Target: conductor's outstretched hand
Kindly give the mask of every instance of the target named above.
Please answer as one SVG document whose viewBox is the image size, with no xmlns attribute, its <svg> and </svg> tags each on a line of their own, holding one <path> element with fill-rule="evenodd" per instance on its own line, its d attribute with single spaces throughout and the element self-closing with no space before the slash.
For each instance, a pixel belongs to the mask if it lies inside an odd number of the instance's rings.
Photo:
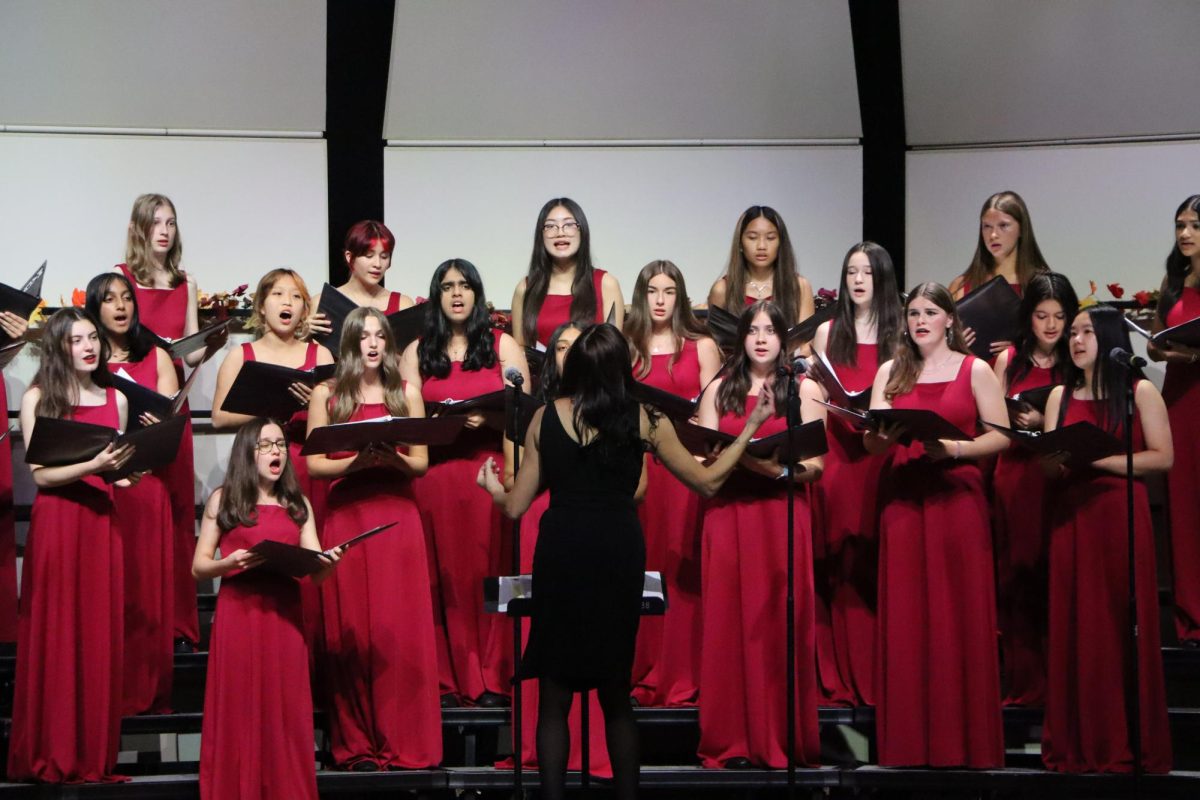
<svg viewBox="0 0 1200 800">
<path fill-rule="evenodd" d="M 477 476 L 477 484 L 489 493 L 495 501 L 500 502 L 506 494 L 504 487 L 499 477 L 499 470 L 494 458 L 489 457 L 481 466 Z"/>
</svg>

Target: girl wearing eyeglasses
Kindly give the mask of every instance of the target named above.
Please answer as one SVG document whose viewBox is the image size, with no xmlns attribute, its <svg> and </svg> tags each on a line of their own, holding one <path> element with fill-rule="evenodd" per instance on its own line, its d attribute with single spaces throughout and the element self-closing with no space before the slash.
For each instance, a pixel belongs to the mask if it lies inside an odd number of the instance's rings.
<svg viewBox="0 0 1200 800">
<path fill-rule="evenodd" d="M 193 576 L 198 579 L 222 579 L 210 645 L 201 740 L 200 791 L 202 800 L 237 797 L 316 798 L 308 650 L 304 636 L 299 582 L 295 578 L 263 568 L 263 558 L 251 549 L 262 541 L 281 542 L 314 551 L 321 551 L 312 508 L 300 490 L 283 429 L 277 422 L 256 417 L 239 429 L 232 444 L 229 467 L 223 485 L 212 493 L 205 507 L 193 561 Z M 340 548 L 324 554 L 326 565 L 310 577 L 316 584 L 328 577 L 341 556 Z"/>
<path fill-rule="evenodd" d="M 611 312 L 615 326 L 621 328 L 624 318 L 624 301 L 616 278 L 602 270 L 593 267 L 590 248 L 590 233 L 586 217 L 576 201 L 564 197 L 549 200 L 538 214 L 528 274 L 517 286 L 511 303 L 513 335 L 518 344 L 530 347 L 546 342 L 557 327 L 567 321 L 583 323 L 605 321 Z"/>
</svg>

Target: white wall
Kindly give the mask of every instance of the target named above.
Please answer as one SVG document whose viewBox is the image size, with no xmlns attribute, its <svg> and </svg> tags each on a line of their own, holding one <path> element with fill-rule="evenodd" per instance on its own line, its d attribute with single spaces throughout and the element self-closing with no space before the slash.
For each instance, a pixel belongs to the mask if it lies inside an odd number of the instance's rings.
<svg viewBox="0 0 1200 800">
<path fill-rule="evenodd" d="M 327 204 L 325 142 L 321 140 L 303 140 L 0 134 L 0 264 L 4 264 L 2 282 L 20 285 L 43 259 L 49 263 L 42 293 L 50 305 L 59 305 L 60 296 L 69 303 L 72 288 L 83 288 L 91 277 L 124 260 L 125 237 L 132 203 L 139 193 L 166 193 L 176 205 L 184 248 L 183 267 L 196 275 L 202 291 L 228 290 L 256 279 L 271 268 L 288 264 L 319 285 L 327 274 Z"/>
<path fill-rule="evenodd" d="M 324 129 L 326 28 L 324 0 L 86 0 L 3 0 L 0 10 L 0 125 L 79 126 L 229 130 L 319 131 Z"/>
<path fill-rule="evenodd" d="M 509 0 L 459 0 L 452 4 L 397 0 L 385 134 L 388 139 L 523 140 L 564 139 L 773 139 L 857 137 L 861 131 L 847 3 L 822 0 L 653 0 Z"/>
<path fill-rule="evenodd" d="M 448 258 L 463 257 L 477 265 L 484 279 L 488 297 L 498 308 L 508 308 L 515 285 L 527 272 L 538 209 L 551 197 L 567 195 L 581 204 L 591 224 L 593 263 L 617 276 L 628 302 L 639 269 L 658 257 L 673 260 L 684 272 L 693 303 L 703 303 L 710 285 L 723 272 L 738 215 L 751 204 L 772 205 L 782 214 L 793 240 L 802 272 L 817 286 L 835 287 L 844 252 L 862 236 L 860 147 L 658 148 L 425 148 L 389 147 L 385 153 L 385 220 L 398 239 L 388 286 L 425 297 L 435 265 Z"/>
<path fill-rule="evenodd" d="M 902 0 L 900 11 L 907 136 L 909 144 L 1028 141 L 1053 139 L 1200 133 L 1200 120 L 1192 100 L 1192 87 L 1197 73 L 1196 33 L 1200 28 L 1200 4 L 1192 0 L 1008 0 Z"/>
</svg>

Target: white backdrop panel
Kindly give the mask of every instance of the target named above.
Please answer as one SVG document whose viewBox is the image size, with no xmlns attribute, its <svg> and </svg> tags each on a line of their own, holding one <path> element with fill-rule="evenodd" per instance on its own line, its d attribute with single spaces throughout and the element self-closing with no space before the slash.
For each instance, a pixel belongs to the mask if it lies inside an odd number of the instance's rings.
<svg viewBox="0 0 1200 800">
<path fill-rule="evenodd" d="M 735 3 L 724 0 L 609 0 L 600 4 L 589 0 L 462 0 L 453 4 L 400 0 L 396 4 L 385 134 L 388 139 L 457 140 L 796 138 L 858 137 L 861 132 L 848 5 L 820 0 L 756 0 Z"/>
<path fill-rule="evenodd" d="M 1088 293 L 1088 280 L 1098 283 L 1100 300 L 1112 299 L 1104 285 L 1117 281 L 1128 290 L 1125 300 L 1136 290 L 1158 288 L 1164 273 L 1164 260 L 1173 243 L 1173 211 L 1184 198 L 1200 191 L 1195 172 L 1186 167 L 1200 159 L 1200 143 L 1163 143 L 909 153 L 907 157 L 907 282 L 910 287 L 923 280 L 949 281 L 968 266 L 978 237 L 978 213 L 985 199 L 994 192 L 1011 189 L 1020 193 L 1027 203 L 1038 242 L 1051 268 L 1068 276 L 1082 296 Z"/>
<path fill-rule="evenodd" d="M 0 124 L 201 129 L 218 130 L 317 131 L 324 130 L 326 23 L 325 0 L 204 0 L 200 3 L 166 0 L 2 0 L 0 10 Z"/>
<path fill-rule="evenodd" d="M 591 225 L 593 262 L 617 276 L 628 303 L 638 271 L 653 258 L 673 259 L 684 272 L 693 303 L 702 303 L 712 282 L 722 274 L 738 215 L 751 204 L 773 205 L 783 216 L 795 245 L 802 272 L 817 286 L 835 287 L 845 251 L 862 237 L 861 149 L 857 147 L 799 148 L 465 148 L 427 149 L 392 147 L 385 151 L 385 204 L 388 224 L 399 239 L 390 285 L 424 297 L 435 265 L 450 257 L 464 257 L 480 268 L 490 299 L 499 308 L 508 308 L 514 287 L 527 271 L 538 209 L 551 197 L 567 195 L 581 204 Z"/>
<path fill-rule="evenodd" d="M 909 144 L 1034 141 L 1050 139 L 1191 133 L 1200 131 L 1200 123 L 1186 89 L 1199 66 L 1194 34 L 1200 26 L 1200 4 L 1192 0 L 1011 0 L 903 0 L 900 9 L 907 135 Z"/>
<path fill-rule="evenodd" d="M 72 288 L 83 288 L 92 276 L 124 260 L 125 235 L 133 200 L 141 193 L 156 192 L 168 195 L 176 205 L 184 248 L 183 267 L 196 275 L 201 291 L 229 290 L 241 283 L 254 283 L 268 268 L 290 265 L 319 286 L 327 274 L 327 207 L 325 142 L 318 140 L 291 140 L 2 134 L 0 146 L 0 262 L 3 282 L 24 281 L 39 263 L 49 260 L 43 295 L 54 306 L 62 295 L 69 303 Z"/>
</svg>

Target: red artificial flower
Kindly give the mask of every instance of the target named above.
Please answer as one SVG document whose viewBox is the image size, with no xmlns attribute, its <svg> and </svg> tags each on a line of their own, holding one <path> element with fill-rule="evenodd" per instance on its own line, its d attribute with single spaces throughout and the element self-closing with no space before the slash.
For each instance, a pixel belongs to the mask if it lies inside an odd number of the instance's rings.
<svg viewBox="0 0 1200 800">
<path fill-rule="evenodd" d="M 1152 296 L 1150 292 L 1146 290 L 1142 290 L 1135 293 L 1133 297 L 1140 307 L 1144 308 L 1148 306 L 1152 298 Z"/>
<path fill-rule="evenodd" d="M 1113 297 L 1119 300 L 1123 297 L 1125 291 L 1119 283 L 1111 283 L 1107 285 L 1107 289 Z"/>
<path fill-rule="evenodd" d="M 246 292 L 248 288 L 248 284 L 241 284 L 231 293 L 235 297 L 240 297 Z"/>
<path fill-rule="evenodd" d="M 427 302 L 427 298 L 419 296 L 414 299 L 414 305 L 419 305 Z"/>
<path fill-rule="evenodd" d="M 83 307 L 86 303 L 86 294 L 84 290 L 77 289 L 73 289 L 72 296 L 72 304 L 76 307 Z"/>
<path fill-rule="evenodd" d="M 837 297 L 837 290 L 832 290 L 824 288 L 820 288 L 818 291 L 818 296 L 831 301 L 836 301 Z"/>
</svg>

